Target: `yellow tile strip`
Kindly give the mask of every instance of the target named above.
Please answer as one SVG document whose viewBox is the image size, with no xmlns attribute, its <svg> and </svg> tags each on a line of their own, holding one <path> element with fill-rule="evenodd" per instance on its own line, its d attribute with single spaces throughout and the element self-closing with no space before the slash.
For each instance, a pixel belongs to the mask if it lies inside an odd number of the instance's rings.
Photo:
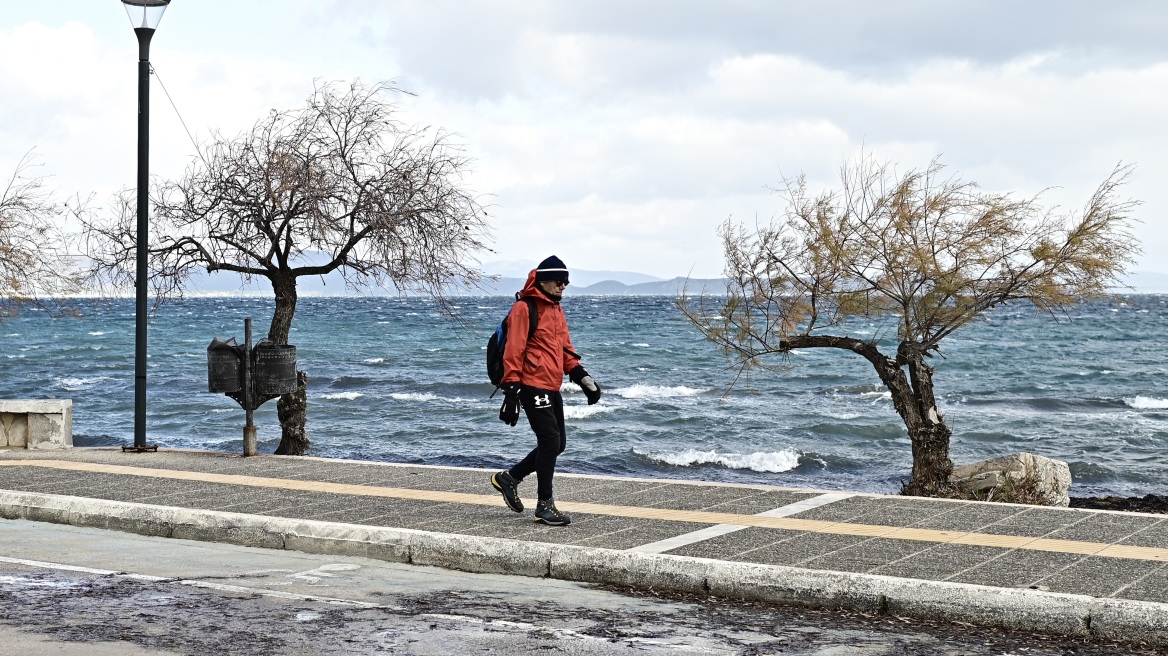
<svg viewBox="0 0 1168 656">
<path fill-rule="evenodd" d="M 1005 535 L 1000 535 L 812 520 L 795 518 L 623 506 L 561 501 L 558 506 L 565 511 L 641 519 L 650 519 L 716 525 L 733 525 L 818 533 L 1029 550 L 1140 560 L 1168 561 L 1168 549 Z M 275 478 L 134 467 L 104 464 L 50 460 L 0 460 L 0 466 L 31 466 L 64 470 L 147 477 L 289 490 L 463 504 L 503 506 L 500 496 L 309 481 Z"/>
</svg>

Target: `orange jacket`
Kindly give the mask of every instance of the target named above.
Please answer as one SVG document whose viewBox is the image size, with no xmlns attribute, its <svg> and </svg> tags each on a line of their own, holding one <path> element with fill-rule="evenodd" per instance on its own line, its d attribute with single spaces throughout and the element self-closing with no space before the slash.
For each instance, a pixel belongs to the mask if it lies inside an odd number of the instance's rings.
<svg viewBox="0 0 1168 656">
<path fill-rule="evenodd" d="M 528 340 L 529 325 L 529 312 L 527 303 L 521 300 L 514 304 L 508 316 L 507 338 L 503 359 L 504 371 L 502 383 L 519 382 L 524 385 L 542 389 L 558 391 L 562 386 L 564 376 L 581 363 L 571 343 L 567 322 L 560 304 L 550 299 L 536 286 L 534 269 L 529 273 L 525 286 L 519 295 L 535 298 L 538 312 L 538 323 L 535 331 Z"/>
</svg>

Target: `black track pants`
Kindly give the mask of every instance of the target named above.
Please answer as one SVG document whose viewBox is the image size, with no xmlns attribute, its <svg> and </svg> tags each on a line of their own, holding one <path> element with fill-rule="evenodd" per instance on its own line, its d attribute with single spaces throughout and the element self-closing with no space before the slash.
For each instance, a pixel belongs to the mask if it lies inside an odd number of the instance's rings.
<svg viewBox="0 0 1168 656">
<path fill-rule="evenodd" d="M 562 395 L 558 392 L 523 386 L 519 394 L 519 399 L 532 429 L 536 436 L 537 446 L 522 460 L 510 469 L 509 473 L 518 481 L 534 472 L 537 476 L 538 486 L 538 498 L 544 500 L 552 498 L 553 494 L 552 480 L 558 455 L 564 451 L 566 446 L 566 434 Z"/>
</svg>

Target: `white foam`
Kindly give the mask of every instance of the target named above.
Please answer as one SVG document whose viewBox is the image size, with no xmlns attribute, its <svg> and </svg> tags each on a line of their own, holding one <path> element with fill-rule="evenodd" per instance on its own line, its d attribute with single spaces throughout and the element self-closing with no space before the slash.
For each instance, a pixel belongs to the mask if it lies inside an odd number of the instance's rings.
<svg viewBox="0 0 1168 656">
<path fill-rule="evenodd" d="M 1153 409 L 1159 410 L 1168 409 L 1168 399 L 1160 399 L 1141 396 L 1137 396 L 1133 398 L 1124 398 L 1124 403 L 1132 408 L 1144 410 Z"/>
<path fill-rule="evenodd" d="M 102 336 L 106 334 L 106 332 L 102 331 L 96 331 L 87 333 L 91 336 Z"/>
<path fill-rule="evenodd" d="M 564 412 L 566 419 L 583 419 L 598 414 L 611 412 L 615 409 L 614 406 L 597 404 L 589 406 L 573 405 L 565 405 Z"/>
<path fill-rule="evenodd" d="M 612 394 L 625 398 L 635 399 L 640 398 L 661 398 L 686 397 L 701 394 L 704 390 L 696 389 L 684 386 L 657 386 L 637 384 L 626 388 L 613 389 Z"/>
<path fill-rule="evenodd" d="M 749 454 L 726 453 L 720 454 L 715 451 L 699 451 L 695 449 L 689 449 L 676 453 L 653 453 L 634 449 L 634 453 L 674 466 L 685 467 L 704 464 L 717 464 L 732 469 L 746 469 L 759 472 L 778 473 L 793 470 L 798 466 L 800 453 L 790 448 L 779 452 L 757 452 Z"/>
<path fill-rule="evenodd" d="M 366 364 L 379 364 L 384 363 L 385 359 L 383 358 L 369 358 L 362 361 Z"/>
<path fill-rule="evenodd" d="M 429 401 L 436 400 L 438 396 L 428 393 L 391 393 L 390 395 L 393 399 L 401 401 Z"/>
<path fill-rule="evenodd" d="M 339 392 L 337 393 L 329 393 L 320 395 L 320 399 L 339 400 L 353 400 L 365 396 L 361 393 L 357 392 Z"/>
<path fill-rule="evenodd" d="M 105 377 L 81 378 L 70 377 L 68 378 L 61 378 L 57 380 L 60 387 L 68 391 L 77 391 L 79 390 L 106 379 Z"/>
</svg>

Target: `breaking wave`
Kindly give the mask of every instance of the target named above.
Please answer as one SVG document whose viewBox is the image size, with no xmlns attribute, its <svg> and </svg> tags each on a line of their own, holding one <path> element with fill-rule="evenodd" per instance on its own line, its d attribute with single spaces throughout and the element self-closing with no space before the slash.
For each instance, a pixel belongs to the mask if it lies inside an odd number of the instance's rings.
<svg viewBox="0 0 1168 656">
<path fill-rule="evenodd" d="M 1151 409 L 1159 410 L 1168 409 L 1168 399 L 1160 399 L 1141 396 L 1137 396 L 1133 398 L 1123 398 L 1125 404 L 1134 409 L 1146 410 Z"/>
<path fill-rule="evenodd" d="M 594 415 L 612 412 L 615 406 L 603 405 L 593 405 L 589 406 L 571 405 L 565 405 L 564 410 L 565 419 L 581 419 L 590 417 Z"/>
<path fill-rule="evenodd" d="M 632 452 L 655 461 L 678 467 L 687 467 L 708 464 L 714 464 L 733 469 L 745 469 L 759 472 L 778 473 L 795 469 L 799 464 L 800 453 L 791 449 L 775 452 L 757 452 L 749 454 L 721 453 L 712 450 L 704 451 L 689 449 L 674 453 L 666 452 L 648 452 L 634 448 Z"/>
<path fill-rule="evenodd" d="M 428 393 L 391 393 L 390 397 L 396 400 L 403 401 L 422 401 L 420 402 L 430 401 L 438 399 L 438 396 Z"/>
<path fill-rule="evenodd" d="M 657 386 L 638 384 L 629 387 L 614 389 L 611 394 L 625 398 L 634 399 L 686 397 L 701 394 L 704 390 L 681 386 Z"/>
<path fill-rule="evenodd" d="M 361 393 L 357 392 L 339 392 L 337 393 L 328 393 L 320 395 L 320 399 L 339 400 L 353 400 L 365 396 Z"/>
</svg>

